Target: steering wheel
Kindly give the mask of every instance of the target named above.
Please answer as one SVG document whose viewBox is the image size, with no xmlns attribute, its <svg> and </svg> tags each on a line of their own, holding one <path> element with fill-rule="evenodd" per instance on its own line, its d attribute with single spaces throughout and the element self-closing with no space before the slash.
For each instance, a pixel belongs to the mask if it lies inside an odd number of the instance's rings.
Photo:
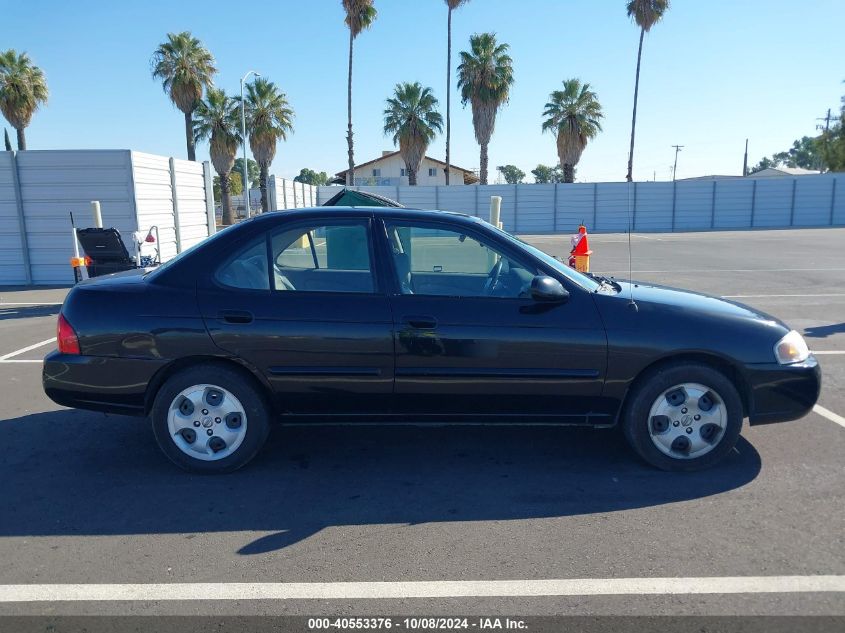
<svg viewBox="0 0 845 633">
<path fill-rule="evenodd" d="M 503 267 L 504 258 L 500 257 L 496 264 L 492 268 L 488 274 L 484 289 L 484 294 L 491 296 L 498 286 Z"/>
</svg>

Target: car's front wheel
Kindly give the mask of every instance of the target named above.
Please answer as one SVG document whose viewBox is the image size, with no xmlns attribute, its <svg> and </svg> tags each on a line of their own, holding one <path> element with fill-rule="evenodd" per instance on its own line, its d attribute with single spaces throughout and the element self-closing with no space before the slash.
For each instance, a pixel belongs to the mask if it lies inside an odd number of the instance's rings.
<svg viewBox="0 0 845 633">
<path fill-rule="evenodd" d="M 213 364 L 202 364 L 182 370 L 169 378 L 157 393 L 151 412 L 153 430 L 158 444 L 168 458 L 183 469 L 201 473 L 221 473 L 235 471 L 252 459 L 264 443 L 269 432 L 269 413 L 263 398 L 252 382 L 233 369 Z"/>
<path fill-rule="evenodd" d="M 725 375 L 711 367 L 697 363 L 673 363 L 660 367 L 639 381 L 631 394 L 624 414 L 623 429 L 630 444 L 641 457 L 654 466 L 668 471 L 690 471 L 706 468 L 719 462 L 734 448 L 741 430 L 743 418 L 742 402 L 736 388 Z"/>
</svg>

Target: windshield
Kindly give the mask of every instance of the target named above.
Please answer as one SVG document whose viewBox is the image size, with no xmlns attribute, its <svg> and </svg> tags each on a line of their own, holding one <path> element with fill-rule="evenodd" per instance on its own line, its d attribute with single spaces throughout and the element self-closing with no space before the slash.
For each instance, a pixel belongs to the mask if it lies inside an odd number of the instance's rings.
<svg viewBox="0 0 845 633">
<path fill-rule="evenodd" d="M 521 248 L 529 252 L 537 258 L 563 275 L 569 280 L 594 293 L 602 285 L 592 278 L 577 271 L 571 268 L 559 260 L 537 248 L 510 234 L 505 231 L 485 222 L 490 227 L 506 238 L 511 242 L 516 244 Z"/>
</svg>

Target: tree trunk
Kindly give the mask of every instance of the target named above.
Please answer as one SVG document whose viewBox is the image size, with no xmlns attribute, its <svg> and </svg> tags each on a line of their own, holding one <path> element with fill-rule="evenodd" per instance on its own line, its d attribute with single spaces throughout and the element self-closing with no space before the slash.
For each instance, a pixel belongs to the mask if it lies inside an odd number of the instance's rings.
<svg viewBox="0 0 845 633">
<path fill-rule="evenodd" d="M 574 179 L 575 171 L 574 165 L 566 163 L 568 164 L 563 164 L 563 183 L 574 183 Z"/>
<path fill-rule="evenodd" d="M 409 181 L 409 186 L 417 186 L 417 174 L 416 170 L 407 167 L 406 165 Z"/>
<path fill-rule="evenodd" d="M 633 156 L 634 152 L 636 119 L 637 111 L 638 89 L 643 41 L 645 30 L 641 29 L 638 52 L 636 71 L 635 88 L 633 110 L 631 135 L 628 168 L 626 177 L 628 182 L 632 182 Z"/>
<path fill-rule="evenodd" d="M 27 149 L 26 145 L 25 130 L 24 128 L 16 128 L 18 150 L 25 150 Z"/>
<path fill-rule="evenodd" d="M 4 128 L 4 136 L 5 150 L 8 151 L 13 151 L 13 150 L 8 132 L 8 130 Z"/>
<path fill-rule="evenodd" d="M 348 149 L 348 160 L 347 185 L 354 185 L 354 155 L 353 142 L 352 119 L 352 83 L 353 43 L 354 39 L 351 27 L 350 29 L 349 46 L 348 73 L 348 129 L 347 133 Z"/>
<path fill-rule="evenodd" d="M 192 120 L 192 111 L 184 113 L 188 160 L 192 161 L 196 161 L 195 148 L 195 143 Z"/>
<path fill-rule="evenodd" d="M 269 212 L 269 201 L 267 191 L 267 183 L 268 179 L 269 165 L 261 164 L 260 167 L 260 180 L 261 202 L 261 206 L 262 212 Z"/>
<path fill-rule="evenodd" d="M 230 173 L 219 174 L 220 182 L 221 199 L 222 207 L 222 225 L 230 225 L 234 223 L 234 216 L 231 203 L 230 192 Z"/>
<path fill-rule="evenodd" d="M 482 143 L 480 150 L 480 184 L 484 185 L 488 185 L 488 143 Z"/>
<path fill-rule="evenodd" d="M 450 183 L 450 90 L 451 68 L 451 30 L 452 10 L 450 6 L 448 10 L 447 35 L 447 76 L 446 99 L 446 153 L 445 160 L 446 164 L 445 171 L 445 183 L 448 187 Z"/>
</svg>

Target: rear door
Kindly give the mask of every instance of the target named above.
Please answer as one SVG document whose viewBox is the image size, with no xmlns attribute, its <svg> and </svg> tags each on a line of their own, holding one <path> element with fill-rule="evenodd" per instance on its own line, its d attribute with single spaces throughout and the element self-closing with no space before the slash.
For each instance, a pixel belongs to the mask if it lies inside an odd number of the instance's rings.
<svg viewBox="0 0 845 633">
<path fill-rule="evenodd" d="M 388 219 L 384 228 L 386 260 L 393 263 L 394 285 L 390 300 L 395 321 L 396 352 L 395 407 L 406 414 L 504 415 L 516 420 L 557 415 L 573 423 L 598 423 L 611 422 L 600 398 L 606 370 L 606 335 L 591 296 L 585 290 L 572 288 L 569 302 L 561 304 L 539 304 L 529 297 L 530 282 L 540 270 L 532 258 L 464 224 Z"/>
<path fill-rule="evenodd" d="M 352 413 L 381 413 L 387 409 L 393 384 L 393 349 L 391 309 L 375 269 L 370 217 L 344 217 L 285 223 L 241 243 L 198 288 L 199 304 L 212 337 L 219 347 L 245 360 L 268 378 L 283 409 L 298 414 Z"/>
</svg>

